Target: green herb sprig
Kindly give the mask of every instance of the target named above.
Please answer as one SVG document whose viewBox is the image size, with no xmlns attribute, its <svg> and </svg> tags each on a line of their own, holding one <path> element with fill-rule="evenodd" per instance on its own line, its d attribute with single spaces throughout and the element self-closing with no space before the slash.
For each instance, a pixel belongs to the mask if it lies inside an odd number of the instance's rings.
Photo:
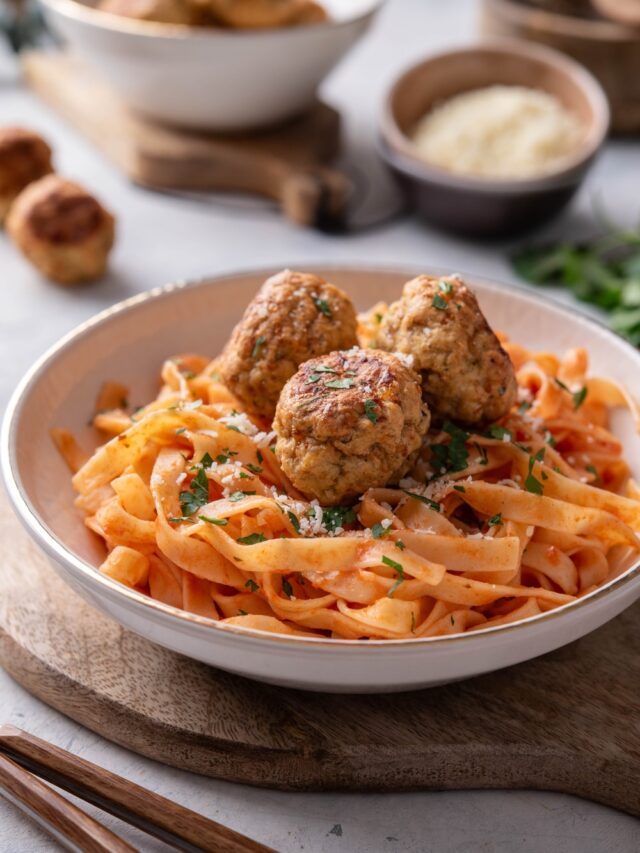
<svg viewBox="0 0 640 853">
<path fill-rule="evenodd" d="M 554 245 L 525 248 L 512 257 L 513 268 L 526 281 L 540 285 L 553 285 L 567 288 L 581 301 L 598 306 L 609 314 L 609 323 L 612 329 L 627 339 L 636 346 L 640 346 L 640 229 L 634 231 L 613 227 L 604 236 L 578 243 L 567 242 Z"/>
</svg>

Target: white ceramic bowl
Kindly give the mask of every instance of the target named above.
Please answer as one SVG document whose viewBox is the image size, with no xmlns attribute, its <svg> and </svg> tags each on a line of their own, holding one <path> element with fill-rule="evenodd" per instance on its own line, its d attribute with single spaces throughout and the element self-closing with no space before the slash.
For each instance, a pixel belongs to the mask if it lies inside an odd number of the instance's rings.
<svg viewBox="0 0 640 853">
<path fill-rule="evenodd" d="M 231 30 L 200 28 L 138 21 L 98 11 L 93 6 L 96 0 L 41 0 L 46 18 L 52 27 L 87 64 L 99 73 L 131 108 L 155 120 L 179 126 L 228 131 L 252 129 L 277 123 L 302 112 L 312 104 L 319 84 L 367 28 L 383 0 L 322 0 L 332 19 L 324 24 L 261 30 Z"/>
<path fill-rule="evenodd" d="M 620 577 L 577 602 L 515 624 L 464 635 L 397 641 L 346 641 L 273 635 L 225 625 L 175 609 L 123 586 L 95 570 L 104 555 L 100 542 L 84 528 L 80 513 L 74 508 L 69 472 L 49 438 L 50 427 L 70 427 L 88 447 L 95 443 L 95 436 L 86 424 L 99 386 L 106 379 L 118 379 L 130 385 L 132 403 L 146 401 L 156 394 L 159 366 L 168 355 L 183 351 L 217 354 L 246 305 L 268 273 L 263 271 L 174 286 L 135 297 L 106 311 L 78 328 L 42 357 L 21 382 L 9 406 L 3 426 L 1 445 L 2 467 L 11 500 L 31 536 L 50 557 L 53 568 L 88 601 L 134 631 L 166 647 L 215 666 L 259 680 L 306 689 L 339 692 L 373 692 L 406 690 L 463 678 L 518 663 L 564 645 L 602 625 L 640 597 L 640 563 Z M 530 292 L 498 286 L 468 277 L 491 323 L 527 346 L 562 351 L 573 346 L 588 346 L 594 372 L 624 381 L 640 396 L 640 353 L 600 325 Z M 317 271 L 349 292 L 360 309 L 396 298 L 403 283 L 417 273 L 413 270 L 398 271 L 329 269 Z M 640 441 L 629 418 L 621 411 L 613 426 L 627 446 L 627 458 L 636 463 L 636 476 L 640 475 Z"/>
</svg>

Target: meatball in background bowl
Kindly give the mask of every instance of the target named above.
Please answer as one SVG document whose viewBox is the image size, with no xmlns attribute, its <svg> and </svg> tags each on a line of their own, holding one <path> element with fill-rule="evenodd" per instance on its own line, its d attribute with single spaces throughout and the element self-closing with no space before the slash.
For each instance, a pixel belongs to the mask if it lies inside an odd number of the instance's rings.
<svg viewBox="0 0 640 853">
<path fill-rule="evenodd" d="M 133 19 L 97 10 L 95 0 L 41 0 L 47 21 L 51 27 L 87 65 L 107 81 L 130 108 L 152 119 L 177 126 L 222 131 L 241 131 L 274 125 L 300 113 L 312 106 L 319 84 L 351 47 L 366 31 L 383 0 L 322 0 L 329 19 L 325 22 L 259 29 L 217 29 Z"/>
<path fill-rule="evenodd" d="M 87 448 L 97 440 L 87 421 L 98 389 L 107 378 L 119 379 L 130 385 L 132 400 L 148 400 L 156 396 L 158 366 L 172 353 L 199 351 L 213 355 L 221 351 L 249 303 L 271 271 L 260 270 L 151 291 L 114 306 L 78 328 L 47 352 L 20 383 L 7 409 L 0 448 L 3 473 L 15 511 L 37 545 L 49 556 L 53 569 L 80 595 L 125 627 L 157 643 L 192 658 L 243 676 L 300 689 L 336 692 L 392 692 L 425 687 L 469 677 L 515 664 L 556 649 L 594 630 L 640 598 L 640 563 L 572 604 L 527 619 L 477 632 L 404 640 L 344 640 L 277 635 L 231 625 L 225 627 L 210 619 L 177 609 L 120 584 L 97 570 L 104 557 L 103 546 L 85 526 L 73 503 L 75 496 L 67 466 L 50 442 L 51 427 L 69 428 Z M 640 353 L 601 325 L 527 289 L 494 285 L 470 275 L 465 277 L 489 323 L 525 347 L 562 353 L 573 347 L 587 347 L 593 372 L 623 383 L 640 398 Z M 448 272 L 419 269 L 385 270 L 332 268 L 310 271 L 344 289 L 359 310 L 399 299 L 405 282 L 425 272 L 441 277 Z M 635 478 L 640 479 L 640 441 L 628 413 L 620 411 L 612 428 L 623 444 Z"/>
</svg>

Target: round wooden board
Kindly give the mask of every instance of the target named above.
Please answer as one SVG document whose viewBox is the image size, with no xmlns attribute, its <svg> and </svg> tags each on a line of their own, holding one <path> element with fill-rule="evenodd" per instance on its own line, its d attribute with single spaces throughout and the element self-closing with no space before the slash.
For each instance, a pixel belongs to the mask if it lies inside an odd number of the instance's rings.
<svg viewBox="0 0 640 853">
<path fill-rule="evenodd" d="M 409 789 L 529 788 L 570 792 L 640 816 L 640 644 L 637 605 L 608 625 L 568 647 L 528 663 L 462 683 L 406 694 L 359 696 L 312 694 L 259 684 L 209 668 L 157 646 L 124 629 L 90 607 L 59 579 L 46 559 L 27 538 L 2 496 L 0 500 L 0 664 L 26 689 L 61 712 L 116 743 L 167 764 L 222 779 L 288 790 L 331 789 L 393 791 Z"/>
</svg>

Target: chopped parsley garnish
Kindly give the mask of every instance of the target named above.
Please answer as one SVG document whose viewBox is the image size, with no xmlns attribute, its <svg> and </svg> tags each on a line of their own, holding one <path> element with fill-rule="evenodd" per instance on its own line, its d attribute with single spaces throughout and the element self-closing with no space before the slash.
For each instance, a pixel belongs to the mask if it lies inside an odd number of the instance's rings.
<svg viewBox="0 0 640 853">
<path fill-rule="evenodd" d="M 346 389 L 352 387 L 354 384 L 354 380 L 350 378 L 331 380 L 324 383 L 325 387 L 333 389 Z"/>
<path fill-rule="evenodd" d="M 378 324 L 380 324 L 382 322 L 383 316 L 381 313 L 377 313 L 377 311 L 374 315 L 375 322 Z"/>
<path fill-rule="evenodd" d="M 238 615 L 243 616 L 249 615 L 248 614 L 248 612 L 242 609 L 239 609 L 238 611 Z"/>
<path fill-rule="evenodd" d="M 253 474 L 258 475 L 262 473 L 263 469 L 260 467 L 252 463 L 248 463 L 246 466 L 248 470 L 252 472 Z"/>
<path fill-rule="evenodd" d="M 593 475 L 594 475 L 596 482 L 598 482 L 600 478 L 599 475 L 597 468 L 592 464 L 587 464 L 585 470 Z"/>
<path fill-rule="evenodd" d="M 293 512 L 289 510 L 286 514 L 295 530 L 298 534 L 300 531 L 300 523 L 298 517 Z"/>
<path fill-rule="evenodd" d="M 246 536 L 238 538 L 236 541 L 240 544 L 245 545 L 252 545 L 260 543 L 266 541 L 266 538 L 263 533 L 259 532 L 255 532 Z"/>
<path fill-rule="evenodd" d="M 262 463 L 263 461 L 263 456 L 260 450 L 257 450 L 256 452 L 256 456 L 258 463 Z"/>
<path fill-rule="evenodd" d="M 474 445 L 479 455 L 479 464 L 487 466 L 488 462 L 488 458 L 485 450 L 475 441 Z"/>
<path fill-rule="evenodd" d="M 324 373 L 337 374 L 338 372 L 337 370 L 328 366 L 322 365 L 320 365 L 314 369 L 319 373 Z"/>
<path fill-rule="evenodd" d="M 201 507 L 209 502 L 209 483 L 203 467 L 192 480 L 190 490 L 180 492 L 179 499 L 183 516 L 191 516 Z"/>
<path fill-rule="evenodd" d="M 208 468 L 212 466 L 214 461 L 208 452 L 206 452 L 201 459 L 200 462 L 203 468 Z"/>
<path fill-rule="evenodd" d="M 443 430 L 451 436 L 451 441 L 447 444 L 435 444 L 430 446 L 432 467 L 437 475 L 444 473 L 464 470 L 468 464 L 468 452 L 466 444 L 470 437 L 467 432 L 448 420 L 443 425 Z"/>
<path fill-rule="evenodd" d="M 504 441 L 505 437 L 509 436 L 508 437 L 508 441 L 512 441 L 512 434 L 510 430 L 498 424 L 493 424 L 487 431 L 487 435 L 492 438 Z"/>
<path fill-rule="evenodd" d="M 463 493 L 466 491 L 464 486 L 460 485 L 454 485 L 453 488 L 456 491 Z"/>
<path fill-rule="evenodd" d="M 353 523 L 357 520 L 357 515 L 355 511 L 351 506 L 336 506 L 323 508 L 322 520 L 328 532 L 333 532 L 337 529 Z"/>
<path fill-rule="evenodd" d="M 406 546 L 404 542 L 401 540 L 396 540 L 394 543 L 395 547 L 402 551 L 405 550 Z"/>
<path fill-rule="evenodd" d="M 586 386 L 583 386 L 581 389 L 573 394 L 574 409 L 576 410 L 579 409 L 584 402 L 587 396 L 588 390 Z"/>
<path fill-rule="evenodd" d="M 240 430 L 237 426 L 228 424 L 225 424 L 226 428 L 240 434 L 242 434 Z"/>
<path fill-rule="evenodd" d="M 390 527 L 386 527 L 381 523 L 375 523 L 371 529 L 371 532 L 374 539 L 379 539 L 383 538 L 388 535 L 390 531 Z"/>
<path fill-rule="evenodd" d="M 283 577 L 282 580 L 282 590 L 290 600 L 293 596 L 293 590 L 290 583 L 287 578 Z"/>
<path fill-rule="evenodd" d="M 541 448 L 534 456 L 530 456 L 528 470 L 528 474 L 524 484 L 526 490 L 534 494 L 541 495 L 543 494 L 543 485 L 533 474 L 533 470 L 536 462 L 542 462 L 545 454 L 545 448 Z"/>
<path fill-rule="evenodd" d="M 532 407 L 533 403 L 524 399 L 519 405 L 517 410 L 518 414 L 523 415 Z"/>
<path fill-rule="evenodd" d="M 557 445 L 557 441 L 554 436 L 550 433 L 549 433 L 546 439 L 547 444 L 554 449 Z"/>
<path fill-rule="evenodd" d="M 441 280 L 438 285 L 440 291 L 448 295 L 453 292 L 453 285 L 449 282 L 445 280 Z"/>
<path fill-rule="evenodd" d="M 236 502 L 242 499 L 247 496 L 251 496 L 257 493 L 254 491 L 236 491 L 229 495 L 228 500 L 232 502 Z"/>
<path fill-rule="evenodd" d="M 446 444 L 434 444 L 430 446 L 430 459 L 431 465 L 437 475 L 445 473 L 449 470 L 449 446 Z"/>
<path fill-rule="evenodd" d="M 396 580 L 387 593 L 388 597 L 392 597 L 394 593 L 400 585 L 405 579 L 403 566 L 399 563 L 383 555 L 382 559 L 382 563 L 395 570 L 397 574 L 397 578 Z"/>
<path fill-rule="evenodd" d="M 258 591 L 260 587 L 256 584 L 254 580 L 250 579 L 245 583 L 245 587 L 249 590 L 254 593 Z"/>
<path fill-rule="evenodd" d="M 439 294 L 441 293 L 436 293 L 433 298 L 432 303 L 433 307 L 439 310 L 447 310 L 448 306 L 447 301 Z"/>
<path fill-rule="evenodd" d="M 181 516 L 177 517 L 169 517 L 168 520 L 171 523 L 183 523 L 191 520 L 192 519 L 187 516 Z"/>
<path fill-rule="evenodd" d="M 502 518 L 502 514 L 498 513 L 493 516 L 489 518 L 487 524 L 490 526 L 497 526 L 503 524 Z"/>
<path fill-rule="evenodd" d="M 175 433 L 176 435 L 180 435 L 186 432 L 186 427 L 182 427 L 177 429 L 176 428 Z"/>
<path fill-rule="evenodd" d="M 228 520 L 223 518 L 211 517 L 206 516 L 202 515 L 199 515 L 198 518 L 203 521 L 216 526 L 225 526 L 228 524 Z"/>
<path fill-rule="evenodd" d="M 425 496 L 412 492 L 403 489 L 402 491 L 407 495 L 424 504 L 435 511 L 440 513 L 441 508 L 439 503 Z"/>
<path fill-rule="evenodd" d="M 372 423 L 376 423 L 378 419 L 376 412 L 376 405 L 375 401 L 371 399 L 364 400 L 365 415 Z"/>
<path fill-rule="evenodd" d="M 555 381 L 558 386 L 571 395 L 574 406 L 574 410 L 578 410 L 584 402 L 587 396 L 588 390 L 585 385 L 576 392 L 572 392 L 570 388 L 563 382 L 556 377 Z"/>
<path fill-rule="evenodd" d="M 310 375 L 309 376 L 306 381 L 306 384 L 314 384 L 318 382 L 322 377 L 322 374 L 314 372 Z"/>
<path fill-rule="evenodd" d="M 253 359 L 257 359 L 260 355 L 262 349 L 266 343 L 267 339 L 264 335 L 260 335 L 256 340 L 253 348 L 251 356 Z"/>
<path fill-rule="evenodd" d="M 313 301 L 315 305 L 322 314 L 328 318 L 332 318 L 332 314 L 330 306 L 326 300 L 318 297 L 315 297 Z"/>
<path fill-rule="evenodd" d="M 241 471 L 238 476 L 240 480 L 241 479 L 251 479 L 251 476 L 245 472 L 243 471 Z"/>
</svg>

